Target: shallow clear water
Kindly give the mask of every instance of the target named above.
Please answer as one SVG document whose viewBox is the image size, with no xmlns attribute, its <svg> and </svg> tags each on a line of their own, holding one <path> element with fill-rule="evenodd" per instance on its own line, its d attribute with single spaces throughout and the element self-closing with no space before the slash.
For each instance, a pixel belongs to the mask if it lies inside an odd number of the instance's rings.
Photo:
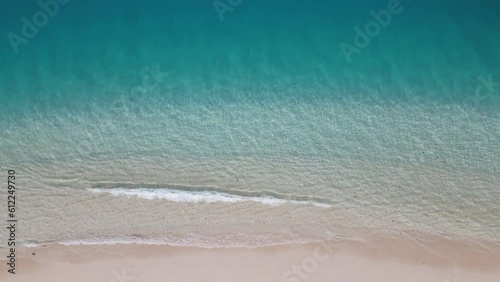
<svg viewBox="0 0 500 282">
<path fill-rule="evenodd" d="M 500 177 L 500 5 L 498 1 L 402 1 L 386 26 L 381 28 L 363 48 L 355 45 L 356 27 L 363 29 L 375 19 L 370 12 L 386 9 L 391 1 L 278 1 L 243 1 L 220 16 L 211 1 L 73 1 L 60 6 L 48 22 L 21 43 L 12 45 L 12 33 L 24 37 L 22 17 L 30 19 L 43 8 L 33 1 L 19 1 L 3 5 L 0 20 L 0 82 L 0 143 L 1 167 L 19 170 L 26 177 L 26 201 L 34 200 L 46 191 L 66 191 L 67 187 L 86 191 L 97 182 L 132 182 L 138 189 L 143 182 L 163 183 L 162 188 L 178 185 L 207 186 L 218 192 L 250 191 L 292 199 L 306 197 L 348 212 L 348 216 L 375 230 L 387 228 L 388 214 L 398 217 L 401 229 L 443 232 L 497 241 L 500 230 Z M 26 219 L 35 227 L 57 209 L 41 203 L 39 210 L 26 212 Z M 81 233 L 69 238 L 47 232 L 39 236 L 33 227 L 25 236 L 38 240 L 83 239 Z M 340 47 L 343 42 L 360 49 L 347 57 Z M 109 234 L 98 228 L 93 234 L 121 235 L 119 226 Z M 101 171 L 102 178 L 89 173 Z"/>
</svg>

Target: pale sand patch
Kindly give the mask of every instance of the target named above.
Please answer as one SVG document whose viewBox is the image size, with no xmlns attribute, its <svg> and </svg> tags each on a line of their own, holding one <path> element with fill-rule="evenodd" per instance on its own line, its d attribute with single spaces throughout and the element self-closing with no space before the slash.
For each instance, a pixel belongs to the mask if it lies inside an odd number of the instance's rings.
<svg viewBox="0 0 500 282">
<path fill-rule="evenodd" d="M 435 246 L 432 251 L 419 244 L 404 242 L 377 241 L 378 247 L 367 247 L 367 243 L 331 241 L 327 243 L 296 244 L 249 249 L 241 248 L 218 248 L 210 249 L 149 245 L 96 245 L 70 246 L 54 245 L 22 250 L 18 262 L 16 275 L 7 274 L 5 267 L 5 261 L 1 261 L 0 281 L 28 282 L 37 281 L 65 282 L 74 281 L 130 282 L 183 281 L 220 281 L 288 281 L 293 282 L 304 281 L 333 282 L 368 281 L 463 282 L 467 281 L 484 282 L 500 282 L 500 253 L 478 248 L 443 243 L 439 248 Z"/>
</svg>

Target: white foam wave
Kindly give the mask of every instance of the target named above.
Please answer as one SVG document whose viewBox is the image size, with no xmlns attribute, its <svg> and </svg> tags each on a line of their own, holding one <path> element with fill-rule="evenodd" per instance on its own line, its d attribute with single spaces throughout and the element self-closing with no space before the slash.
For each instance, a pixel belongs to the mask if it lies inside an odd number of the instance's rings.
<svg viewBox="0 0 500 282">
<path fill-rule="evenodd" d="M 137 197 L 147 199 L 162 199 L 175 202 L 180 202 L 199 203 L 203 202 L 208 203 L 232 203 L 250 201 L 256 202 L 269 205 L 277 206 L 285 204 L 311 204 L 320 207 L 327 208 L 331 206 L 325 204 L 302 201 L 299 201 L 280 199 L 269 197 L 253 197 L 234 195 L 219 192 L 205 191 L 185 191 L 170 189 L 155 188 L 157 189 L 138 188 L 134 189 L 118 188 L 106 189 L 94 188 L 89 190 L 95 193 L 109 193 L 115 196 Z"/>
<path fill-rule="evenodd" d="M 242 242 L 238 241 L 233 242 L 227 241 L 211 241 L 207 242 L 203 241 L 181 240 L 161 240 L 129 238 L 118 238 L 114 239 L 91 239 L 73 240 L 44 243 L 23 243 L 22 246 L 28 249 L 33 248 L 38 248 L 46 246 L 50 244 L 52 245 L 56 244 L 66 246 L 91 246 L 114 245 L 148 245 L 161 246 L 184 247 L 193 247 L 209 249 L 216 248 L 254 248 L 266 246 L 274 246 L 291 244 L 293 243 L 304 244 L 313 242 L 314 241 L 302 240 L 289 240 L 273 242 L 265 241 Z"/>
</svg>

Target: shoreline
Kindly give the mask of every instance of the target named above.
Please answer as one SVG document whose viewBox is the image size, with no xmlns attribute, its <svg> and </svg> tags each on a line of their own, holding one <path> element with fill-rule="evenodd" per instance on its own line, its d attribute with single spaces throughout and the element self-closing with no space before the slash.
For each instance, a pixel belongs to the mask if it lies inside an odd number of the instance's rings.
<svg viewBox="0 0 500 282">
<path fill-rule="evenodd" d="M 416 242 L 376 239 L 369 241 L 338 239 L 333 237 L 317 243 L 279 245 L 253 248 L 217 248 L 179 247 L 164 245 L 125 244 L 107 245 L 76 245 L 66 246 L 58 244 L 51 244 L 33 248 L 20 248 L 17 265 L 17 273 L 13 275 L 2 269 L 0 280 L 18 282 L 43 280 L 56 282 L 63 281 L 143 282 L 170 281 L 326 281 L 374 281 L 434 281 L 438 282 L 451 281 L 455 282 L 472 281 L 484 282 L 497 281 L 500 276 L 500 252 L 469 245 L 443 241 L 425 245 Z M 0 259 L 1 265 L 5 265 L 5 260 Z"/>
<path fill-rule="evenodd" d="M 287 161 L 259 159 L 196 159 L 134 158 L 103 158 L 73 162 L 34 164 L 19 171 L 19 200 L 23 223 L 18 235 L 26 243 L 47 243 L 88 239 L 114 239 L 118 238 L 159 239 L 173 245 L 227 246 L 231 243 L 249 241 L 249 245 L 265 245 L 279 242 L 300 243 L 320 240 L 325 232 L 364 236 L 368 232 L 389 233 L 397 236 L 402 233 L 425 234 L 462 239 L 472 243 L 487 241 L 500 245 L 497 221 L 498 214 L 494 213 L 497 176 L 461 172 L 427 171 L 423 168 L 380 166 L 376 163 L 339 161 L 321 163 L 294 157 Z M 330 209 L 309 204 L 288 204 L 288 200 L 304 200 L 330 204 Z M 129 188 L 135 195 L 112 195 L 115 187 Z M 283 205 L 271 205 L 262 202 L 266 196 L 275 196 Z M 229 194 L 232 201 L 218 199 L 212 203 L 212 193 Z M 155 192 L 162 193 L 153 197 L 139 187 L 163 187 Z M 93 193 L 92 188 L 101 188 L 105 193 Z M 182 188 L 182 198 L 176 190 L 177 186 Z"/>
</svg>

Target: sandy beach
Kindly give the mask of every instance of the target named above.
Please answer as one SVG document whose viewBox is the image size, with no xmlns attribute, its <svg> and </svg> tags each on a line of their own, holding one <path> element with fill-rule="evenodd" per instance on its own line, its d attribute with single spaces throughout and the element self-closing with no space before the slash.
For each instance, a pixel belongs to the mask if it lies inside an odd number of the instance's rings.
<svg viewBox="0 0 500 282">
<path fill-rule="evenodd" d="M 227 282 L 313 282 L 500 282 L 500 0 L 427 1 L 397 0 L 342 1 L 267 1 L 260 0 L 166 1 L 39 0 L 35 1 L 4 1 L 0 14 L 0 92 L 0 248 L 0 282 Z"/>
<path fill-rule="evenodd" d="M 15 275 L 9 274 L 3 268 L 0 275 L 1 281 L 25 282 L 38 281 L 66 282 L 74 281 L 130 282 L 183 281 L 281 281 L 288 282 L 311 281 L 330 281 L 334 282 L 367 281 L 464 282 L 468 281 L 483 282 L 495 282 L 500 280 L 500 253 L 481 248 L 443 242 L 423 245 L 418 243 L 377 240 L 376 242 L 345 242 L 333 239 L 319 243 L 296 244 L 255 248 L 215 248 L 211 249 L 157 245 L 120 244 L 114 245 L 77 245 L 71 246 L 51 245 L 22 249 L 17 265 Z M 1 267 L 5 268 L 4 260 Z"/>
</svg>

